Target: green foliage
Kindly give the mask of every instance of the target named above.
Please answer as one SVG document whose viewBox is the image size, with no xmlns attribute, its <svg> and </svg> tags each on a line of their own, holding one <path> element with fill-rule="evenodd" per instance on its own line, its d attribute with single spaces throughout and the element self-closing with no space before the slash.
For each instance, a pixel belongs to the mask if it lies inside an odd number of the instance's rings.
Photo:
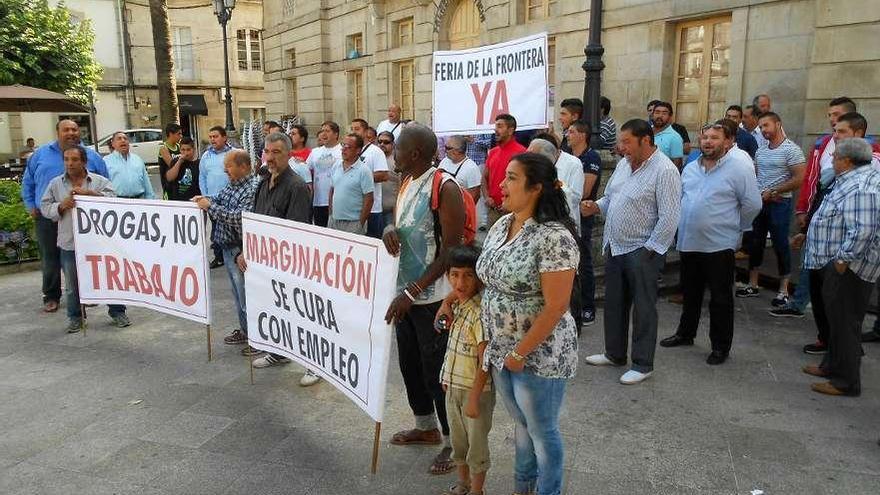
<svg viewBox="0 0 880 495">
<path fill-rule="evenodd" d="M 0 183 L 0 232 L 30 232 L 33 227 L 33 219 L 27 211 L 21 199 L 21 187 L 17 182 L 9 180 L 2 180 Z"/>
<path fill-rule="evenodd" d="M 70 14 L 63 2 L 56 8 L 49 7 L 47 0 L 0 0 L 0 85 L 22 84 L 66 94 L 84 104 L 88 104 L 90 92 L 96 87 L 103 70 L 94 55 L 94 32 L 89 21 L 85 20 L 77 25 L 72 24 Z"/>
</svg>

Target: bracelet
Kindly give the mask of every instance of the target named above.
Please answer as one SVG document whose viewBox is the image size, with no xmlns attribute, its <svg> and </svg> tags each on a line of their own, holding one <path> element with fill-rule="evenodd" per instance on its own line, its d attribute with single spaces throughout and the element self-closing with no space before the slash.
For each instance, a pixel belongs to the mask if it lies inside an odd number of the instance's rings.
<svg viewBox="0 0 880 495">
<path fill-rule="evenodd" d="M 514 350 L 508 351 L 508 355 L 515 360 L 519 362 L 523 362 L 525 359 L 525 357 L 521 355 Z"/>
<path fill-rule="evenodd" d="M 407 289 L 411 289 L 412 291 L 411 293 L 417 296 L 421 294 L 423 291 L 422 287 L 420 286 L 415 282 L 411 282 L 408 286 Z"/>
<path fill-rule="evenodd" d="M 408 289 L 404 289 L 403 294 L 407 296 L 410 300 L 411 302 L 415 302 L 415 297 L 410 293 Z"/>
</svg>

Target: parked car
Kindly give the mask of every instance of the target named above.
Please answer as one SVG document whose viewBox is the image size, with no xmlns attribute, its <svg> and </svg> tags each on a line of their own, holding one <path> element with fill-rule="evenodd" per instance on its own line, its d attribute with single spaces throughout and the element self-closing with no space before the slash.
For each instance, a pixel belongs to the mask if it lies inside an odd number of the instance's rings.
<svg viewBox="0 0 880 495">
<path fill-rule="evenodd" d="M 123 130 L 128 136 L 130 143 L 131 152 L 137 154 L 147 164 L 157 164 L 159 151 L 163 141 L 163 133 L 162 129 L 145 128 L 143 129 L 133 129 Z M 113 135 L 108 135 L 98 141 L 98 151 L 102 156 L 107 155 L 112 151 L 110 148 L 110 141 Z"/>
</svg>

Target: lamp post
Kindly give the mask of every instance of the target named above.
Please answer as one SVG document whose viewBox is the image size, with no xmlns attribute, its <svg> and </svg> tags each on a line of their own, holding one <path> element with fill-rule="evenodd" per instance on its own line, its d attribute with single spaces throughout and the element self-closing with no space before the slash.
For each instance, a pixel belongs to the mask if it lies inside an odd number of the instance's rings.
<svg viewBox="0 0 880 495">
<path fill-rule="evenodd" d="M 591 131 L 590 143 L 594 149 L 598 149 L 601 143 L 600 128 L 599 129 L 600 117 L 601 72 L 605 67 L 602 57 L 605 48 L 601 45 L 602 0 L 591 0 L 590 9 L 590 20 L 588 42 L 584 50 L 586 59 L 582 67 L 585 72 L 585 81 L 583 99 L 586 112 L 585 116 L 590 125 Z"/>
<path fill-rule="evenodd" d="M 229 71 L 229 62 L 227 40 L 227 23 L 231 18 L 233 9 L 235 8 L 235 0 L 213 0 L 214 12 L 217 17 L 219 22 L 222 27 L 223 37 L 224 66 L 225 84 L 225 103 L 226 121 L 225 128 L 228 133 L 235 133 L 235 128 L 232 113 L 232 102 Z"/>
</svg>

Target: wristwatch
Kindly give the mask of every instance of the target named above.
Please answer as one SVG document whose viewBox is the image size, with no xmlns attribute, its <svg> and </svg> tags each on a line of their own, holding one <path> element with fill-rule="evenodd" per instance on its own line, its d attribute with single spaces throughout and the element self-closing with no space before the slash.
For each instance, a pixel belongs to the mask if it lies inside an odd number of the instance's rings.
<svg viewBox="0 0 880 495">
<path fill-rule="evenodd" d="M 512 351 L 509 351 L 508 355 L 516 361 L 521 362 L 525 361 L 525 357 L 521 355 L 514 350 L 510 350 Z"/>
</svg>

